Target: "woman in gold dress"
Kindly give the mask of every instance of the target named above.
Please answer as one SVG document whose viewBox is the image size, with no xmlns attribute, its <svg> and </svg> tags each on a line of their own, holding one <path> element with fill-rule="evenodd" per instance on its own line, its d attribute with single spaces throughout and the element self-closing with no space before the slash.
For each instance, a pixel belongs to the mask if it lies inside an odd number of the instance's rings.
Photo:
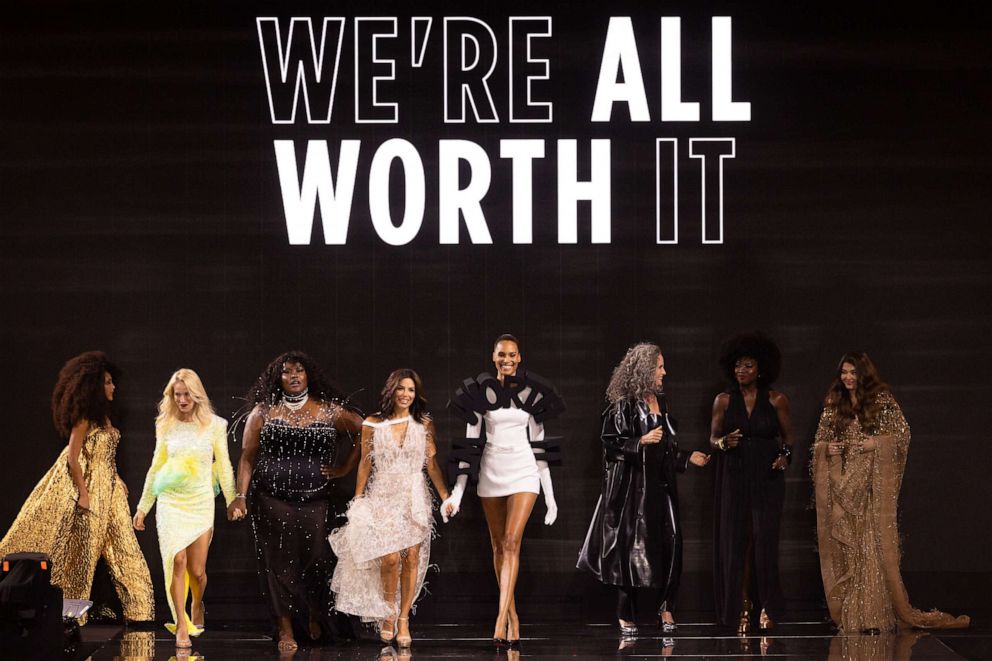
<svg viewBox="0 0 992 661">
<path fill-rule="evenodd" d="M 0 544 L 0 556 L 16 552 L 44 552 L 52 558 L 52 581 L 61 587 L 66 598 L 88 599 L 97 562 L 102 556 L 110 572 L 127 620 L 144 621 L 154 620 L 154 596 L 149 570 L 132 529 L 126 487 L 117 472 L 115 458 L 120 433 L 112 424 L 110 416 L 115 389 L 114 378 L 120 373 L 103 352 L 85 352 L 68 361 L 61 370 L 52 397 L 53 421 L 59 434 L 68 438 L 68 444 L 52 467 L 36 486 Z"/>
<path fill-rule="evenodd" d="M 855 352 L 843 355 L 827 397 L 814 441 L 812 468 L 815 491 L 821 572 L 831 618 L 844 633 L 877 633 L 903 627 L 932 628 L 966 628 L 970 623 L 968 616 L 955 617 L 937 610 L 925 612 L 912 608 L 900 572 L 900 549 L 897 522 L 897 506 L 911 432 L 899 406 L 867 354 Z"/>
<path fill-rule="evenodd" d="M 215 415 L 199 376 L 192 370 L 184 368 L 175 372 L 169 379 L 158 407 L 159 414 L 156 420 L 156 447 L 133 522 L 135 530 L 145 530 L 145 516 L 158 499 L 157 528 L 164 573 L 168 584 L 167 595 L 173 621 L 165 627 L 175 634 L 177 648 L 191 648 L 190 635 L 197 636 L 202 632 L 204 624 L 203 594 L 207 583 L 206 567 L 207 555 L 213 532 L 215 484 L 223 491 L 231 519 L 235 496 L 233 472 L 227 446 L 227 421 Z M 187 595 L 192 592 L 191 615 L 185 609 Z"/>
</svg>

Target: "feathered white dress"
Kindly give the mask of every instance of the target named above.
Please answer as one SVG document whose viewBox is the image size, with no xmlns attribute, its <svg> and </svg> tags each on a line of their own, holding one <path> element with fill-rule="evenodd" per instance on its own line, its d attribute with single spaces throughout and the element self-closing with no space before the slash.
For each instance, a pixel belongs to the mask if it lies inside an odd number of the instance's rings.
<svg viewBox="0 0 992 661">
<path fill-rule="evenodd" d="M 386 602 L 380 570 L 381 558 L 386 555 L 419 546 L 415 601 L 422 588 L 429 562 L 430 542 L 433 530 L 432 505 L 425 472 L 426 460 L 436 453 L 433 435 L 429 427 L 408 417 L 379 422 L 365 421 L 364 425 L 372 428 L 372 473 L 364 495 L 354 499 L 348 507 L 346 524 L 330 533 L 328 540 L 338 559 L 331 583 L 336 610 L 359 616 L 365 622 L 379 622 L 397 616 L 400 596 L 399 586 L 392 586 L 395 596 L 393 603 Z M 409 422 L 401 438 L 394 433 L 396 426 Z"/>
</svg>

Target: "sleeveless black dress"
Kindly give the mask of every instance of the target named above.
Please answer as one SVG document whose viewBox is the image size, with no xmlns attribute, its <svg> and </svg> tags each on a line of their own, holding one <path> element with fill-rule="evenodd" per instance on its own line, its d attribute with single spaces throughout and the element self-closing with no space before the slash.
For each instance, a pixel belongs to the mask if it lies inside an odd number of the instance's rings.
<svg viewBox="0 0 992 661">
<path fill-rule="evenodd" d="M 723 435 L 739 429 L 743 437 L 738 446 L 725 452 L 715 451 L 716 469 L 716 488 L 714 500 L 714 594 L 718 620 L 727 626 L 737 622 L 741 609 L 746 540 L 749 530 L 753 545 L 751 584 L 748 593 L 756 608 L 765 608 L 774 621 L 783 615 L 784 602 L 779 579 L 778 550 L 780 525 L 785 493 L 784 472 L 771 468 L 781 446 L 781 434 L 776 411 L 769 399 L 769 389 L 759 387 L 752 413 L 748 416 L 743 396 L 739 389 L 729 390 L 730 400 L 724 419 Z"/>
<path fill-rule="evenodd" d="M 348 620 L 332 610 L 329 586 L 335 563 L 335 558 L 327 541 L 335 517 L 331 506 L 329 482 L 320 472 L 321 463 L 334 464 L 337 433 L 332 420 L 296 426 L 277 418 L 266 420 L 261 430 L 259 452 L 248 496 L 248 511 L 255 539 L 258 573 L 263 596 L 275 617 L 288 616 L 302 629 L 312 614 L 322 625 L 327 634 L 350 636 Z"/>
</svg>

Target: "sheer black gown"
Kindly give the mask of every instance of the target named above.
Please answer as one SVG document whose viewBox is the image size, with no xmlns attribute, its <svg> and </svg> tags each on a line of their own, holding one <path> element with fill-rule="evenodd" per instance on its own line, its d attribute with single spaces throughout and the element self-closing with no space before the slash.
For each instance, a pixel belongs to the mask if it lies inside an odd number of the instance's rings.
<svg viewBox="0 0 992 661">
<path fill-rule="evenodd" d="M 675 612 L 682 566 L 682 539 L 675 474 L 685 471 L 691 453 L 680 449 L 674 437 L 675 422 L 669 418 L 664 396 L 659 394 L 660 414 L 651 414 L 643 401 L 628 400 L 609 407 L 602 415 L 602 432 L 604 469 L 602 493 L 595 510 L 576 567 L 592 572 L 603 584 L 614 585 L 631 596 L 635 593 L 624 588 L 655 588 L 659 590 L 657 609 Z M 642 445 L 639 438 L 658 427 L 664 431 L 659 444 Z M 617 613 L 623 619 L 634 619 L 634 613 Z"/>
<path fill-rule="evenodd" d="M 331 500 L 329 482 L 320 472 L 320 464 L 333 464 L 336 448 L 337 432 L 334 426 L 335 410 L 323 406 L 317 419 L 293 420 L 267 417 L 260 432 L 260 446 L 248 496 L 248 510 L 254 534 L 261 591 L 275 617 L 289 616 L 299 631 L 304 632 L 311 615 L 320 623 L 328 637 L 351 637 L 351 628 L 346 617 L 333 610 L 329 583 L 336 561 L 327 540 L 336 517 Z"/>
<path fill-rule="evenodd" d="M 784 472 L 771 468 L 781 448 L 781 433 L 777 413 L 770 401 L 768 388 L 759 387 L 752 413 L 748 416 L 743 394 L 736 388 L 728 392 L 730 399 L 724 418 L 723 435 L 739 429 L 742 435 L 740 443 L 736 448 L 714 453 L 716 461 L 716 486 L 714 504 L 714 594 L 718 620 L 727 626 L 736 623 L 741 611 L 745 556 L 749 537 L 753 541 L 752 566 L 749 596 L 756 608 L 764 608 L 775 622 L 781 618 L 784 604 L 779 577 L 779 536 L 785 489 Z"/>
</svg>

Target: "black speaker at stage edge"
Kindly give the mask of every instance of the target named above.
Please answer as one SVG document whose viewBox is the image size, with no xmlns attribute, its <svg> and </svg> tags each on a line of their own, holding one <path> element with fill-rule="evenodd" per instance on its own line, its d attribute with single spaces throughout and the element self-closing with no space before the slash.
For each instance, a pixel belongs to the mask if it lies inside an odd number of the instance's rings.
<svg viewBox="0 0 992 661">
<path fill-rule="evenodd" d="M 0 659 L 54 659 L 62 657 L 64 648 L 64 631 L 62 619 L 62 606 L 63 596 L 61 588 L 51 584 L 51 560 L 45 553 L 12 553 L 3 558 L 0 565 Z"/>
</svg>

